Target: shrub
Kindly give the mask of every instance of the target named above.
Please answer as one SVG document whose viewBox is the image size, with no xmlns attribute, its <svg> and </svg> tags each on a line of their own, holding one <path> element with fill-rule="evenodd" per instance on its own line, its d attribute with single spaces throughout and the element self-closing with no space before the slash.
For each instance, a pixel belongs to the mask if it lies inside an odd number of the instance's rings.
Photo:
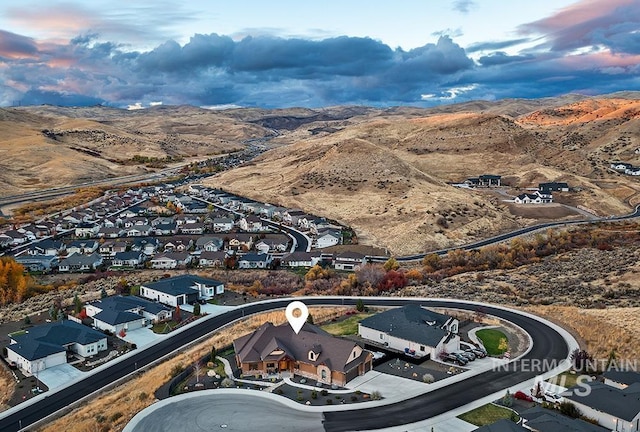
<svg viewBox="0 0 640 432">
<path fill-rule="evenodd" d="M 110 418 L 111 422 L 115 422 L 124 415 L 120 412 L 115 412 Z"/>
<path fill-rule="evenodd" d="M 422 376 L 422 378 L 423 382 L 429 384 L 434 382 L 435 380 L 434 376 L 432 374 L 426 373 Z"/>
<path fill-rule="evenodd" d="M 327 406 L 328 405 L 332 405 L 333 404 L 333 400 L 330 398 L 329 397 L 326 401 Z"/>
<path fill-rule="evenodd" d="M 328 391 L 325 389 L 324 388 L 321 392 L 322 396 L 326 396 L 328 395 Z"/>
<path fill-rule="evenodd" d="M 234 381 L 227 377 L 223 379 L 220 385 L 223 387 L 228 388 L 233 387 L 234 385 Z"/>
<path fill-rule="evenodd" d="M 356 402 L 358 399 L 359 398 L 355 395 L 352 395 L 350 399 L 351 399 L 352 402 Z"/>
<path fill-rule="evenodd" d="M 138 397 L 139 400 L 142 401 L 146 400 L 148 396 L 149 395 L 145 392 L 141 392 Z"/>
<path fill-rule="evenodd" d="M 582 415 L 581 414 L 580 410 L 572 403 L 567 401 L 564 401 L 559 404 L 559 409 L 561 413 L 572 418 L 578 418 Z"/>
<path fill-rule="evenodd" d="M 382 396 L 380 392 L 376 390 L 376 391 L 371 392 L 371 394 L 370 396 L 372 400 L 378 400 L 382 399 Z"/>
<path fill-rule="evenodd" d="M 311 393 L 311 398 L 315 400 L 315 398 L 316 400 L 318 396 L 317 391 L 313 390 Z"/>
<path fill-rule="evenodd" d="M 185 370 L 185 367 L 181 364 L 175 364 L 171 370 L 171 377 L 175 377 L 177 376 Z"/>
<path fill-rule="evenodd" d="M 514 400 L 513 396 L 508 389 L 505 394 L 502 398 L 501 400 L 501 404 L 506 407 L 511 407 L 513 404 L 513 400 Z"/>
<path fill-rule="evenodd" d="M 277 388 L 275 391 L 276 394 L 281 395 L 285 392 L 280 388 Z"/>
</svg>

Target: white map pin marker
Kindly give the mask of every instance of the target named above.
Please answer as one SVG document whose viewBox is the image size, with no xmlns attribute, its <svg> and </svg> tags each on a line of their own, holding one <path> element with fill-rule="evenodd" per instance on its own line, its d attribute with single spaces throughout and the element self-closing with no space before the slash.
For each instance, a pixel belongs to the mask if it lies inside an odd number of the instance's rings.
<svg viewBox="0 0 640 432">
<path fill-rule="evenodd" d="M 289 303 L 285 311 L 285 315 L 289 323 L 297 335 L 299 333 L 306 321 L 309 315 L 309 312 L 307 307 L 303 302 L 299 301 L 294 301 Z"/>
</svg>

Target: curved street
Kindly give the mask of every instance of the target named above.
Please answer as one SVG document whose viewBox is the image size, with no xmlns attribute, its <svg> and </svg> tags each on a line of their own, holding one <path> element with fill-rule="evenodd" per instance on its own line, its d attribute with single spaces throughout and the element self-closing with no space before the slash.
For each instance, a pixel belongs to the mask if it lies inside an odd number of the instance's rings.
<svg viewBox="0 0 640 432">
<path fill-rule="evenodd" d="M 368 306 L 399 306 L 410 303 L 417 303 L 429 307 L 453 308 L 475 311 L 481 308 L 483 313 L 497 316 L 518 325 L 530 335 L 533 341 L 533 347 L 525 356 L 510 363 L 509 370 L 488 371 L 451 385 L 404 401 L 374 408 L 335 412 L 326 412 L 324 426 L 326 431 L 343 431 L 354 430 L 354 425 L 363 430 L 394 426 L 417 422 L 445 412 L 542 374 L 545 370 L 528 370 L 532 360 L 560 361 L 567 358 L 569 351 L 566 341 L 556 330 L 532 318 L 510 310 L 488 305 L 479 306 L 475 303 L 467 303 L 451 300 L 434 300 L 395 298 L 368 298 L 364 300 Z M 193 326 L 160 342 L 119 361 L 99 368 L 90 376 L 50 394 L 46 393 L 3 413 L 0 417 L 0 431 L 13 432 L 37 422 L 65 408 L 122 378 L 203 336 L 210 334 L 228 323 L 254 313 L 285 308 L 290 298 L 249 304 L 217 316 L 197 321 Z M 356 305 L 357 298 L 311 297 L 302 299 L 308 305 Z"/>
</svg>

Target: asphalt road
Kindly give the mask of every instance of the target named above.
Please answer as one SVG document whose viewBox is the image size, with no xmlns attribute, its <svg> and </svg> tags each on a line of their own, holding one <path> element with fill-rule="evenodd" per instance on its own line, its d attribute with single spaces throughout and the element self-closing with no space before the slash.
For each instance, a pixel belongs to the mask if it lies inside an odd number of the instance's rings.
<svg viewBox="0 0 640 432">
<path fill-rule="evenodd" d="M 192 398 L 173 401 L 169 399 L 166 408 L 162 407 L 156 409 L 137 423 L 128 425 L 126 430 L 133 432 L 163 432 L 186 431 L 192 432 L 211 431 L 221 429 L 237 432 L 257 431 L 300 432 L 323 432 L 322 413 L 296 410 L 275 401 L 261 397 L 248 394 L 235 394 L 225 391 L 213 391 L 212 394 L 205 395 L 199 394 Z"/>
<path fill-rule="evenodd" d="M 446 255 L 449 251 L 457 249 L 470 250 L 493 244 L 498 243 L 541 229 L 563 226 L 589 223 L 612 222 L 625 220 L 640 217 L 640 204 L 634 212 L 627 215 L 617 216 L 606 218 L 568 221 L 550 222 L 523 228 L 476 242 L 461 246 L 407 256 L 396 257 L 397 261 L 415 261 L 423 259 L 427 255 L 434 253 L 441 255 Z M 386 261 L 389 257 L 379 257 L 380 258 L 373 261 Z"/>
<path fill-rule="evenodd" d="M 0 414 L 0 431 L 13 432 L 32 424 L 64 408 L 165 355 L 170 353 L 199 338 L 216 330 L 225 324 L 249 314 L 285 307 L 292 300 L 284 299 L 271 302 L 253 303 L 201 322 L 195 326 L 165 339 L 161 342 L 107 367 L 92 375 L 57 392 L 49 394 L 15 412 Z M 325 429 L 329 431 L 368 430 L 416 422 L 450 410 L 497 391 L 539 375 L 542 371 L 523 371 L 517 361 L 512 371 L 490 371 L 430 393 L 383 407 L 342 412 L 325 412 Z M 562 336 L 554 330 L 535 320 L 518 314 L 489 306 L 482 306 L 483 312 L 501 317 L 518 325 L 530 334 L 534 342 L 533 348 L 525 357 L 526 361 L 532 359 L 562 360 L 568 356 L 568 348 Z M 380 298 L 366 300 L 367 305 L 398 306 L 415 301 L 425 306 L 477 310 L 477 305 L 441 300 L 424 301 L 409 299 Z M 355 299 L 317 298 L 304 298 L 307 305 L 355 304 Z"/>
</svg>

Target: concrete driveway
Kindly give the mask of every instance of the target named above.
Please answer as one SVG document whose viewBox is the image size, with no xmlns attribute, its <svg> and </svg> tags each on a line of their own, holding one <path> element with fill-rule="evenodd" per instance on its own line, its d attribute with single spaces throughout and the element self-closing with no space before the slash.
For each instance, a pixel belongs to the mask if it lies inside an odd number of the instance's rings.
<svg viewBox="0 0 640 432">
<path fill-rule="evenodd" d="M 38 373 L 38 380 L 42 381 L 50 390 L 57 388 L 80 379 L 84 373 L 69 364 L 63 364 L 49 368 L 48 368 Z"/>
</svg>

